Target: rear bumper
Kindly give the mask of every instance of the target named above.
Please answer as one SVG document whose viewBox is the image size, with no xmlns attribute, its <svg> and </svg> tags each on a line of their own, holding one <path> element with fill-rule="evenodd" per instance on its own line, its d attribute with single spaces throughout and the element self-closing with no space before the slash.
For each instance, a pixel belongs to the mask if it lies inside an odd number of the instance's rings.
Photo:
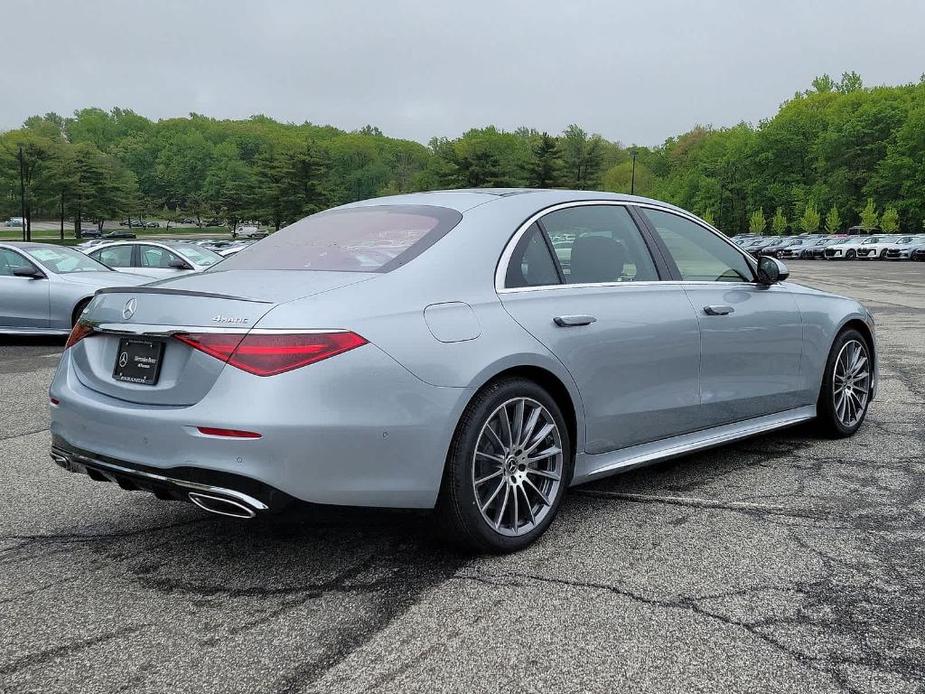
<svg viewBox="0 0 925 694">
<path fill-rule="evenodd" d="M 53 436 L 51 457 L 54 462 L 71 472 L 86 474 L 95 480 L 112 482 L 127 490 L 140 490 L 152 493 L 160 499 L 190 501 L 199 504 L 202 498 L 221 499 L 237 508 L 240 512 L 224 514 L 250 518 L 258 514 L 270 511 L 279 512 L 294 501 L 293 497 L 270 486 L 243 476 L 193 468 L 179 468 L 167 470 L 158 470 L 111 458 L 76 448 L 59 436 Z"/>
<path fill-rule="evenodd" d="M 127 480 L 136 488 L 165 491 L 168 498 L 188 497 L 190 480 L 246 494 L 273 509 L 274 492 L 305 502 L 332 505 L 407 508 L 432 508 L 436 502 L 449 443 L 471 390 L 432 386 L 418 379 L 372 344 L 304 368 L 264 379 L 227 366 L 201 401 L 189 406 L 145 405 L 123 401 L 93 390 L 80 380 L 69 350 L 65 352 L 51 387 L 51 430 L 62 464 L 94 471 L 106 479 Z M 202 434 L 198 427 L 213 427 L 259 432 L 259 439 L 236 439 Z"/>
</svg>

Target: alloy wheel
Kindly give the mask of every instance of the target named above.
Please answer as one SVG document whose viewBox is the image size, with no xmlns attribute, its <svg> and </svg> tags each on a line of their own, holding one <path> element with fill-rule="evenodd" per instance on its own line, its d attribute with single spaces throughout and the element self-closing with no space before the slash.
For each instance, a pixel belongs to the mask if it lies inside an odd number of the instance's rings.
<svg viewBox="0 0 925 694">
<path fill-rule="evenodd" d="M 483 519 L 495 532 L 508 536 L 521 536 L 540 524 L 550 511 L 562 484 L 564 457 L 561 434 L 554 418 L 547 408 L 532 398 L 518 397 L 503 403 L 486 420 L 479 434 L 472 462 L 472 482 L 476 501 Z"/>
<path fill-rule="evenodd" d="M 832 382 L 835 414 L 842 425 L 849 429 L 857 425 L 864 415 L 869 400 L 870 390 L 870 365 L 867 347 L 858 340 L 852 339 L 843 345 L 836 359 Z"/>
</svg>

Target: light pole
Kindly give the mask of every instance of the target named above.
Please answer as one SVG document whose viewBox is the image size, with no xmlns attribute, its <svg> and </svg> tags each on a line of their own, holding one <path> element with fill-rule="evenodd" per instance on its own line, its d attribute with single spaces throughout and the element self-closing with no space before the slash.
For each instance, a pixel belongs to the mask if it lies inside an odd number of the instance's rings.
<svg viewBox="0 0 925 694">
<path fill-rule="evenodd" d="M 26 232 L 25 197 L 24 190 L 24 171 L 23 148 L 20 144 L 18 154 L 19 163 L 20 185 L 21 219 L 22 227 L 22 240 L 27 241 Z"/>
<path fill-rule="evenodd" d="M 632 163 L 631 186 L 631 194 L 634 194 L 635 188 L 635 174 L 636 166 L 637 150 L 633 149 L 631 152 L 632 158 Z"/>
</svg>

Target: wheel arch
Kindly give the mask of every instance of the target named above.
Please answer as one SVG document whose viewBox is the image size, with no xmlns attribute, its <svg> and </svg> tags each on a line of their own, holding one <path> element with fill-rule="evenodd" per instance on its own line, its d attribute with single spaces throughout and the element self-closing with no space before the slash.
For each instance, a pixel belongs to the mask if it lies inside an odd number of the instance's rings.
<svg viewBox="0 0 925 694">
<path fill-rule="evenodd" d="M 862 319 L 856 316 L 852 316 L 845 320 L 838 328 L 833 336 L 831 344 L 833 344 L 839 335 L 844 331 L 850 329 L 857 330 L 864 338 L 870 351 L 871 359 L 874 371 L 873 373 L 878 373 L 878 358 L 876 343 L 873 333 L 869 325 Z M 875 388 L 871 390 L 870 400 L 873 400 L 876 393 L 876 381 Z"/>
<path fill-rule="evenodd" d="M 563 375 L 546 365 L 526 360 L 518 363 L 503 362 L 484 372 L 475 380 L 468 399 L 460 411 L 460 418 L 474 399 L 488 387 L 502 379 L 520 377 L 535 382 L 549 392 L 560 408 L 565 419 L 571 444 L 573 460 L 584 447 L 584 421 L 583 408 L 577 386 L 566 371 Z M 460 421 L 456 421 L 453 431 L 453 438 L 457 435 Z"/>
</svg>

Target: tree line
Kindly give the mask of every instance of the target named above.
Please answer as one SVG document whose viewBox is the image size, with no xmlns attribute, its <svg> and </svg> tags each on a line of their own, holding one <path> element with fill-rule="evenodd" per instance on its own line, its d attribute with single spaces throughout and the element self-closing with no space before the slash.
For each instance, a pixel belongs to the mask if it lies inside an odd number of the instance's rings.
<svg viewBox="0 0 925 694">
<path fill-rule="evenodd" d="M 916 84 L 866 88 L 857 73 L 845 73 L 839 81 L 824 74 L 783 104 L 775 115 L 755 125 L 745 123 L 723 128 L 698 126 L 655 147 L 627 146 L 572 125 L 555 135 L 524 127 L 510 132 L 491 126 L 471 129 L 457 138 L 435 137 L 427 144 L 387 137 L 375 126 L 349 132 L 331 126 L 281 123 L 262 115 L 243 120 L 219 120 L 201 115 L 152 121 L 127 109 L 86 108 L 67 118 L 54 113 L 28 118 L 20 129 L 0 133 L 0 217 L 25 215 L 28 234 L 32 219 L 56 219 L 79 235 L 84 225 L 114 218 L 154 216 L 170 220 L 219 218 L 231 226 L 242 220 L 257 220 L 276 228 L 330 206 L 380 195 L 441 188 L 478 187 L 556 187 L 629 192 L 658 198 L 694 211 L 728 233 L 752 232 L 837 231 L 854 224 L 891 230 L 922 231 L 925 218 L 925 76 Z"/>
</svg>

